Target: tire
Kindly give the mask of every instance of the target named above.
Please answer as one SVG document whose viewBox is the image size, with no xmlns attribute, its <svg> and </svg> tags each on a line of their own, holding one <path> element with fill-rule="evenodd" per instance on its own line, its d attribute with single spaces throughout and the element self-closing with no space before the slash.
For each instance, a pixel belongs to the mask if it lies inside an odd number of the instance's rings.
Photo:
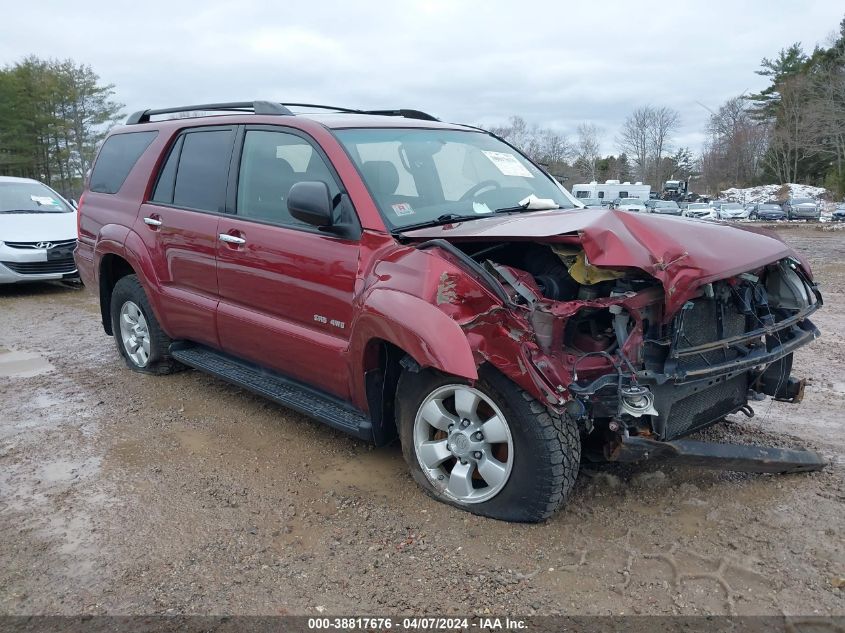
<svg viewBox="0 0 845 633">
<path fill-rule="evenodd" d="M 433 498 L 475 514 L 511 522 L 538 522 L 546 519 L 565 503 L 577 477 L 581 451 L 579 431 L 574 421 L 551 411 L 498 372 L 488 368 L 472 387 L 466 381 L 429 370 L 402 373 L 397 390 L 396 411 L 403 454 L 413 478 Z M 472 415 L 458 416 L 456 400 L 461 397 L 464 414 L 472 397 L 477 397 L 479 402 Z M 496 417 L 504 420 L 504 429 L 497 423 L 487 427 Z M 461 417 L 470 424 L 462 429 Z M 436 419 L 443 411 L 446 418 Z M 475 434 L 484 429 L 480 439 Z M 495 435 L 497 441 L 487 441 Z"/>
<path fill-rule="evenodd" d="M 161 375 L 169 374 L 183 367 L 169 356 L 169 348 L 172 341 L 161 328 L 151 308 L 147 297 L 136 275 L 132 274 L 120 278 L 113 289 L 110 307 L 112 330 L 119 352 L 130 369 L 142 373 Z"/>
</svg>

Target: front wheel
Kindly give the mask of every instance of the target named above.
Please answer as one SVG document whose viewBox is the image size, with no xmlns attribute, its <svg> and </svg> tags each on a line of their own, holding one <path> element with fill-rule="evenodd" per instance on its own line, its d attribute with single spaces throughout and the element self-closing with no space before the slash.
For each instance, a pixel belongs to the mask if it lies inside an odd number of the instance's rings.
<svg viewBox="0 0 845 633">
<path fill-rule="evenodd" d="M 546 519 L 565 502 L 577 478 L 581 446 L 577 427 L 574 422 L 551 411 L 503 376 L 491 370 L 472 386 L 458 379 L 427 370 L 417 373 L 406 372 L 400 380 L 396 408 L 403 453 L 415 480 L 434 498 L 477 514 L 508 521 L 534 522 Z"/>
</svg>

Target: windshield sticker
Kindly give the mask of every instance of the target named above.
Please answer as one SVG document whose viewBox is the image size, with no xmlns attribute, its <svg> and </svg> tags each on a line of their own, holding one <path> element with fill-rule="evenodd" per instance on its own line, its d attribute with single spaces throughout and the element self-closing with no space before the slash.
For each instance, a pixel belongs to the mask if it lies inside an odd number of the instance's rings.
<svg viewBox="0 0 845 633">
<path fill-rule="evenodd" d="M 54 206 L 60 206 L 57 200 L 51 197 L 47 196 L 42 196 L 30 195 L 31 200 L 41 206 L 47 205 Z"/>
<path fill-rule="evenodd" d="M 473 212 L 477 214 L 488 214 L 493 212 L 485 203 L 473 202 Z"/>
<path fill-rule="evenodd" d="M 514 154 L 501 152 L 489 151 L 483 151 L 483 153 L 498 169 L 503 175 L 510 176 L 515 176 L 533 178 L 533 176 L 529 171 L 517 158 Z"/>
<path fill-rule="evenodd" d="M 397 216 L 405 216 L 415 214 L 410 204 L 406 203 L 398 203 L 391 205 L 394 212 Z"/>
</svg>

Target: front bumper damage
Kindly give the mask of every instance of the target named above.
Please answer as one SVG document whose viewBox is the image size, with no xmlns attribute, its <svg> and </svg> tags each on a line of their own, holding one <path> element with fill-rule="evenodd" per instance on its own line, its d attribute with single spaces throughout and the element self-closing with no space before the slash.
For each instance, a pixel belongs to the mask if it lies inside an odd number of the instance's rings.
<svg viewBox="0 0 845 633">
<path fill-rule="evenodd" d="M 529 273 L 487 260 L 482 267 L 462 253 L 457 257 L 500 298 L 502 305 L 468 315 L 464 291 L 444 294 L 441 308 L 452 313 L 468 336 L 479 363 L 489 362 L 547 405 L 579 421 L 588 458 L 630 462 L 659 456 L 710 467 L 757 472 L 791 472 L 822 469 L 824 462 L 815 452 L 740 447 L 679 440 L 736 412 L 754 415 L 749 403 L 769 396 L 776 400 L 795 403 L 802 399 L 805 381 L 791 375 L 793 352 L 820 335 L 808 317 L 822 305 L 822 296 L 799 261 L 789 256 L 729 278 L 702 284 L 676 312 L 669 312 L 664 290 L 654 285 L 626 290 L 621 286 L 609 296 L 562 302 L 546 300 Z M 589 351 L 571 349 L 571 327 L 578 319 L 605 323 L 594 339 L 616 341 Z M 421 247 L 439 246 L 456 255 L 456 246 L 435 240 Z M 592 274 L 604 275 L 598 283 L 612 283 L 602 270 L 592 267 Z M 442 282 L 451 286 L 460 281 L 445 277 Z"/>
<path fill-rule="evenodd" d="M 610 456 L 610 460 L 620 462 L 640 462 L 652 459 L 664 459 L 676 463 L 710 469 L 757 473 L 792 473 L 817 471 L 826 467 L 826 462 L 820 455 L 811 451 L 705 442 L 690 440 L 679 440 L 663 442 L 641 437 L 623 437 Z"/>
</svg>

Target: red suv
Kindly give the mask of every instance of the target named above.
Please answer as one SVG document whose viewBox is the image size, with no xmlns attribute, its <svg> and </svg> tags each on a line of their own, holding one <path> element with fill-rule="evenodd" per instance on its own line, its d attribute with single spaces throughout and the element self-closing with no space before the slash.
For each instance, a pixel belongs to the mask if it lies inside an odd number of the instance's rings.
<svg viewBox="0 0 845 633">
<path fill-rule="evenodd" d="M 788 246 L 769 234 L 678 218 L 582 208 L 553 177 L 499 137 L 473 127 L 449 124 L 414 110 L 367 112 L 313 105 L 251 102 L 201 105 L 135 113 L 103 142 L 80 205 L 77 263 L 86 286 L 99 292 L 103 326 L 132 370 L 160 375 L 186 365 L 209 372 L 366 440 L 382 444 L 398 438 L 415 480 L 435 498 L 479 514 L 515 521 L 542 521 L 564 502 L 575 481 L 581 457 L 624 460 L 708 451 L 676 439 L 749 407 L 749 397 L 799 400 L 804 382 L 791 377 L 792 351 L 818 335 L 807 316 L 822 303 L 808 267 Z M 795 470 L 819 467 L 793 456 Z M 199 116 L 155 120 L 190 111 Z"/>
</svg>

